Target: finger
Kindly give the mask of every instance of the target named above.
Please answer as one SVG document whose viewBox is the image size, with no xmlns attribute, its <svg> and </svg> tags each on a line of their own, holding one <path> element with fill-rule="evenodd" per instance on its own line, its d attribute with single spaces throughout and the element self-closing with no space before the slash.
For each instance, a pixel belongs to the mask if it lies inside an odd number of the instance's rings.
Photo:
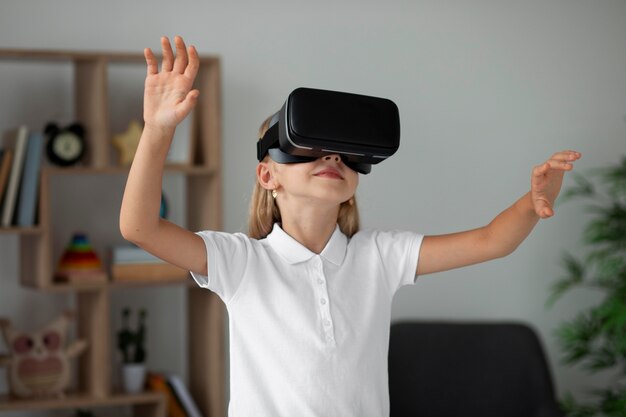
<svg viewBox="0 0 626 417">
<path fill-rule="evenodd" d="M 551 167 L 549 168 L 557 170 L 568 171 L 573 169 L 573 164 L 570 162 L 574 162 L 572 161 L 565 160 L 559 159 L 551 159 L 546 162 Z"/>
<path fill-rule="evenodd" d="M 573 164 L 569 161 L 564 160 L 550 159 L 541 165 L 537 166 L 533 171 L 533 176 L 538 177 L 543 176 L 548 174 L 550 170 L 565 171 L 569 171 L 573 169 Z"/>
<path fill-rule="evenodd" d="M 186 115 L 192 110 L 196 103 L 199 95 L 199 90 L 196 89 L 189 91 L 184 100 L 177 105 L 177 113 Z"/>
<path fill-rule="evenodd" d="M 557 159 L 570 161 L 574 161 L 578 159 L 582 156 L 579 152 L 571 150 L 566 150 L 564 151 L 558 152 L 553 155 L 550 159 Z"/>
<path fill-rule="evenodd" d="M 543 219 L 546 219 L 552 217 L 554 214 L 553 208 L 545 206 L 538 215 Z"/>
<path fill-rule="evenodd" d="M 551 167 L 551 165 L 547 162 L 535 167 L 533 170 L 533 176 L 535 177 L 539 177 L 543 176 L 548 172 L 550 171 Z"/>
<path fill-rule="evenodd" d="M 543 219 L 551 217 L 555 214 L 551 206 L 546 200 L 540 199 L 535 202 L 535 211 L 538 216 Z"/>
<path fill-rule="evenodd" d="M 144 51 L 144 56 L 146 60 L 147 66 L 147 75 L 153 75 L 158 73 L 158 64 L 151 49 L 149 48 L 145 48 Z"/>
<path fill-rule="evenodd" d="M 164 36 L 161 39 L 161 43 L 163 54 L 162 71 L 172 71 L 173 66 L 174 58 L 173 52 L 168 38 Z"/>
<path fill-rule="evenodd" d="M 175 38 L 176 56 L 174 64 L 173 70 L 178 73 L 184 73 L 188 63 L 188 59 L 186 47 L 184 41 L 181 36 L 176 36 Z"/>
<path fill-rule="evenodd" d="M 184 72 L 185 76 L 193 80 L 196 76 L 199 68 L 199 57 L 197 51 L 194 46 L 190 46 L 188 49 L 189 62 Z"/>
</svg>

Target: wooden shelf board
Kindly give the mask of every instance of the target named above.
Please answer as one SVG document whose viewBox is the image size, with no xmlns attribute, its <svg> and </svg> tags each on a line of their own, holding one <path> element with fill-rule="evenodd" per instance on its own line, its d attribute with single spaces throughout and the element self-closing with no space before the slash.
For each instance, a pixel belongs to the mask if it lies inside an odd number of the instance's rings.
<svg viewBox="0 0 626 417">
<path fill-rule="evenodd" d="M 128 175 L 129 167 L 111 167 L 103 168 L 81 167 L 62 168 L 49 166 L 44 168 L 44 172 L 49 175 L 53 175 L 57 176 L 64 175 L 75 175 L 79 174 L 88 175 Z M 207 167 L 201 166 L 173 165 L 166 165 L 164 173 L 178 173 L 190 175 L 207 176 L 215 175 L 215 170 Z"/>
<path fill-rule="evenodd" d="M 0 411 L 14 411 L 63 409 L 89 407 L 118 406 L 144 404 L 164 402 L 165 398 L 162 393 L 146 391 L 138 394 L 114 394 L 108 397 L 98 398 L 90 396 L 86 394 L 77 393 L 69 394 L 62 398 L 22 399 L 18 399 L 4 395 L 0 395 Z"/>
<path fill-rule="evenodd" d="M 122 282 L 112 282 L 108 284 L 110 289 L 140 288 L 143 287 L 154 287 L 155 285 L 162 286 L 168 285 L 175 286 L 179 285 L 190 286 L 197 286 L 190 276 L 188 279 L 174 278 L 167 280 L 161 279 L 157 281 L 152 282 L 152 281 Z"/>
<path fill-rule="evenodd" d="M 149 280 L 149 279 L 133 281 L 114 281 L 86 283 L 74 283 L 52 282 L 45 286 L 27 286 L 31 289 L 54 293 L 82 292 L 97 291 L 108 289 L 139 288 L 144 287 L 152 287 L 155 285 L 175 285 L 196 286 L 195 282 L 190 278 L 173 277 L 172 279 L 161 278 L 157 280 Z"/>
<path fill-rule="evenodd" d="M 85 61 L 105 59 L 110 62 L 133 62 L 142 64 L 146 62 L 143 53 L 130 52 L 128 53 L 120 52 L 109 52 L 105 51 L 99 52 L 70 51 L 60 50 L 32 50 L 0 48 L 0 59 L 38 60 L 51 61 Z M 203 54 L 200 58 L 200 63 L 213 64 L 219 62 L 219 56 Z M 155 54 L 158 60 L 161 61 L 161 55 Z"/>
<path fill-rule="evenodd" d="M 21 227 L 13 226 L 15 227 L 0 228 L 0 234 L 6 234 L 29 235 L 36 235 L 42 233 L 42 228 L 38 226 L 30 227 Z"/>
<path fill-rule="evenodd" d="M 53 281 L 45 286 L 39 287 L 30 287 L 32 288 L 49 292 L 57 292 L 61 293 L 78 291 L 82 291 L 86 292 L 91 291 L 97 291 L 105 289 L 108 287 L 108 283 L 104 282 L 95 282 L 75 283 L 71 283 L 57 282 Z"/>
</svg>

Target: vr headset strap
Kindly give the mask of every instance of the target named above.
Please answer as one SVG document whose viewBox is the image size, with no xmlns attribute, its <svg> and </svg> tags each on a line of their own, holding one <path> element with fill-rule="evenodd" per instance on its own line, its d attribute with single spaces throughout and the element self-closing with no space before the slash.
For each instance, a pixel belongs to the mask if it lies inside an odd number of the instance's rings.
<svg viewBox="0 0 626 417">
<path fill-rule="evenodd" d="M 257 143 L 257 160 L 260 161 L 264 158 L 270 148 L 274 147 L 278 143 L 279 139 L 279 132 L 278 113 L 272 117 L 272 119 L 270 122 L 270 126 L 263 136 Z"/>
</svg>

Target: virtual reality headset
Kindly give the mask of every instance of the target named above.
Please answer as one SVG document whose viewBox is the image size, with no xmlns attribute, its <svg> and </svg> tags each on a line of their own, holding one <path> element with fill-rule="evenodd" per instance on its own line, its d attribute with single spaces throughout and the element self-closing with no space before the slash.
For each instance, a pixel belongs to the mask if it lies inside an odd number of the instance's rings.
<svg viewBox="0 0 626 417">
<path fill-rule="evenodd" d="M 400 131 L 399 112 L 394 102 L 388 99 L 333 91 L 305 88 L 299 88 L 291 92 L 280 110 L 273 115 L 267 131 L 257 144 L 257 158 L 260 162 L 268 153 L 276 163 L 293 163 L 308 162 L 330 154 L 338 154 L 346 165 L 356 171 L 367 175 L 371 170 L 371 165 L 379 163 L 395 153 L 399 147 Z"/>
</svg>

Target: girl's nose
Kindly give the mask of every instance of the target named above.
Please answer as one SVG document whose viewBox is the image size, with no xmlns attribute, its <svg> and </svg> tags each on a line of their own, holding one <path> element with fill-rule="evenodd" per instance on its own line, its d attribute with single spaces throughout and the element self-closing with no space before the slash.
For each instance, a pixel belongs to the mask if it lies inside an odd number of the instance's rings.
<svg viewBox="0 0 626 417">
<path fill-rule="evenodd" d="M 333 160 L 336 162 L 338 162 L 341 160 L 340 156 L 336 154 L 331 154 L 333 155 L 328 155 L 324 156 L 324 160 L 328 161 Z"/>
</svg>

